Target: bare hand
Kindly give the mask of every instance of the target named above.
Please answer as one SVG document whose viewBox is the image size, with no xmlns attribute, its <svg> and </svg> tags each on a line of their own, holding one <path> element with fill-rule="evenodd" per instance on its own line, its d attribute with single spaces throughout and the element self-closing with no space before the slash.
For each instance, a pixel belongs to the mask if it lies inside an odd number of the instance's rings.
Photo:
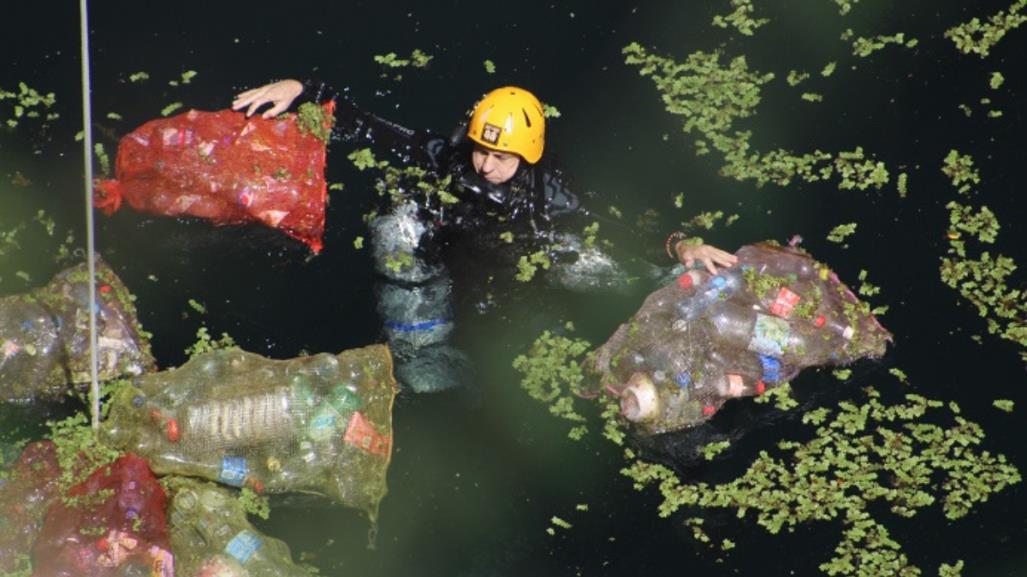
<svg viewBox="0 0 1027 577">
<path fill-rule="evenodd" d="M 698 259 L 712 275 L 716 275 L 717 271 L 716 264 L 725 267 L 730 267 L 737 263 L 737 257 L 732 254 L 706 244 L 700 245 L 690 245 L 683 241 L 679 241 L 674 248 L 679 260 L 687 267 L 691 268 Z"/>
<path fill-rule="evenodd" d="M 269 84 L 240 93 L 232 103 L 232 109 L 237 110 L 247 107 L 246 116 L 252 116 L 262 105 L 270 103 L 274 105 L 262 114 L 262 118 L 271 118 L 287 110 L 295 99 L 303 90 L 303 85 L 296 80 L 288 79 Z"/>
</svg>

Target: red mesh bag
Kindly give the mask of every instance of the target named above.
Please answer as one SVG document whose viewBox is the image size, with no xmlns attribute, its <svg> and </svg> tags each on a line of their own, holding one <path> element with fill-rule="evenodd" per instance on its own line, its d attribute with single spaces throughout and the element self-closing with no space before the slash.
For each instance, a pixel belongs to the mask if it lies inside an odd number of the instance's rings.
<svg viewBox="0 0 1027 577">
<path fill-rule="evenodd" d="M 226 110 L 215 112 L 190 111 L 173 117 L 149 121 L 121 139 L 117 152 L 115 179 L 98 181 L 93 205 L 110 215 L 125 201 L 137 211 L 169 216 L 193 216 L 207 219 L 218 225 L 258 222 L 280 230 L 305 243 L 316 253 L 321 250 L 327 186 L 324 177 L 327 137 L 331 125 L 334 101 L 320 106 L 309 104 L 302 106 L 299 114 L 287 114 L 271 119 L 247 117 L 241 112 Z"/>
<path fill-rule="evenodd" d="M 137 456 L 129 454 L 108 465 L 98 468 L 84 481 L 71 489 L 67 496 L 78 501 L 72 506 L 56 500 L 46 515 L 42 531 L 32 549 L 33 577 L 110 577 L 139 574 L 141 569 L 155 577 L 173 577 L 174 570 L 165 515 L 166 495 L 144 460 Z"/>
<path fill-rule="evenodd" d="M 42 526 L 44 515 L 57 494 L 60 470 L 58 465 L 55 446 L 51 441 L 39 441 L 28 445 L 13 465 L 7 478 L 0 481 L 0 574 L 14 573 L 25 566 L 26 557 Z"/>
</svg>

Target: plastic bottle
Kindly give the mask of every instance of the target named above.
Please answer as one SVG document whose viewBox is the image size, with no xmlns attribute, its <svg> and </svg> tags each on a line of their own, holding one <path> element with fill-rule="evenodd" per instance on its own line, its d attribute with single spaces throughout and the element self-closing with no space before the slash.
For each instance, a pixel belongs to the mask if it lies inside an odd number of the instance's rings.
<svg viewBox="0 0 1027 577">
<path fill-rule="evenodd" d="M 703 314 L 714 303 L 728 299 L 738 291 L 744 284 L 740 267 L 726 270 L 708 280 L 692 298 L 680 301 L 678 305 L 679 315 L 686 320 L 693 320 Z"/>
</svg>

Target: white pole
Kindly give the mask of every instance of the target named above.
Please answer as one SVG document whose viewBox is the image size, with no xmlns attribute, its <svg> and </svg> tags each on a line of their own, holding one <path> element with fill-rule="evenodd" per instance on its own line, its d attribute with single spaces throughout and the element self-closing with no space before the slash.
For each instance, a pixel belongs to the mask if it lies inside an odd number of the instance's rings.
<svg viewBox="0 0 1027 577">
<path fill-rule="evenodd" d="M 100 412 L 99 403 L 100 397 L 97 366 L 96 295 L 94 228 L 92 201 L 93 170 L 92 165 L 91 102 L 88 13 L 87 0 L 80 0 L 82 80 L 82 93 L 84 136 L 85 193 L 88 271 L 90 280 L 88 294 L 90 353 L 90 370 L 91 386 L 90 393 L 92 424 L 94 431 L 98 431 Z"/>
</svg>

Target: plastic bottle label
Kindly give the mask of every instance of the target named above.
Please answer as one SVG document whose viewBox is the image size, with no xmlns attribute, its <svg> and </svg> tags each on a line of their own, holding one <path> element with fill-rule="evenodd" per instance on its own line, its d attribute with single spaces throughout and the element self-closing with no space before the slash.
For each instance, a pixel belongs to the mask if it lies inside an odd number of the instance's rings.
<svg viewBox="0 0 1027 577">
<path fill-rule="evenodd" d="M 336 423 L 339 416 L 335 409 L 330 406 L 324 406 L 318 412 L 311 421 L 309 427 L 309 436 L 316 441 L 324 441 L 330 438 L 336 429 Z"/>
<path fill-rule="evenodd" d="M 682 388 L 687 388 L 692 382 L 692 378 L 690 373 L 686 372 L 683 372 L 675 375 L 674 379 L 678 386 Z"/>
<path fill-rule="evenodd" d="M 235 486 L 242 486 L 248 473 L 248 467 L 246 459 L 242 457 L 236 457 L 226 456 L 222 458 L 222 468 L 219 477 L 219 481 L 225 484 Z"/>
<path fill-rule="evenodd" d="M 225 546 L 225 553 L 233 557 L 244 565 L 262 545 L 260 538 L 247 530 L 242 530 Z"/>
<path fill-rule="evenodd" d="M 748 346 L 749 350 L 760 354 L 777 357 L 782 355 L 790 334 L 790 325 L 784 319 L 758 313 L 754 328 L 753 335 Z"/>
<path fill-rule="evenodd" d="M 799 295 L 790 290 L 786 287 L 781 287 L 775 300 L 770 304 L 769 309 L 772 314 L 787 319 L 792 314 L 794 307 L 798 304 L 801 299 Z"/>
<path fill-rule="evenodd" d="M 743 378 L 737 374 L 728 374 L 726 375 L 728 382 L 728 394 L 733 397 L 738 397 L 744 394 L 745 390 Z"/>
<path fill-rule="evenodd" d="M 778 359 L 767 355 L 760 354 L 758 357 L 761 363 L 763 372 L 762 381 L 774 383 L 780 381 L 780 374 L 781 364 Z"/>
</svg>

